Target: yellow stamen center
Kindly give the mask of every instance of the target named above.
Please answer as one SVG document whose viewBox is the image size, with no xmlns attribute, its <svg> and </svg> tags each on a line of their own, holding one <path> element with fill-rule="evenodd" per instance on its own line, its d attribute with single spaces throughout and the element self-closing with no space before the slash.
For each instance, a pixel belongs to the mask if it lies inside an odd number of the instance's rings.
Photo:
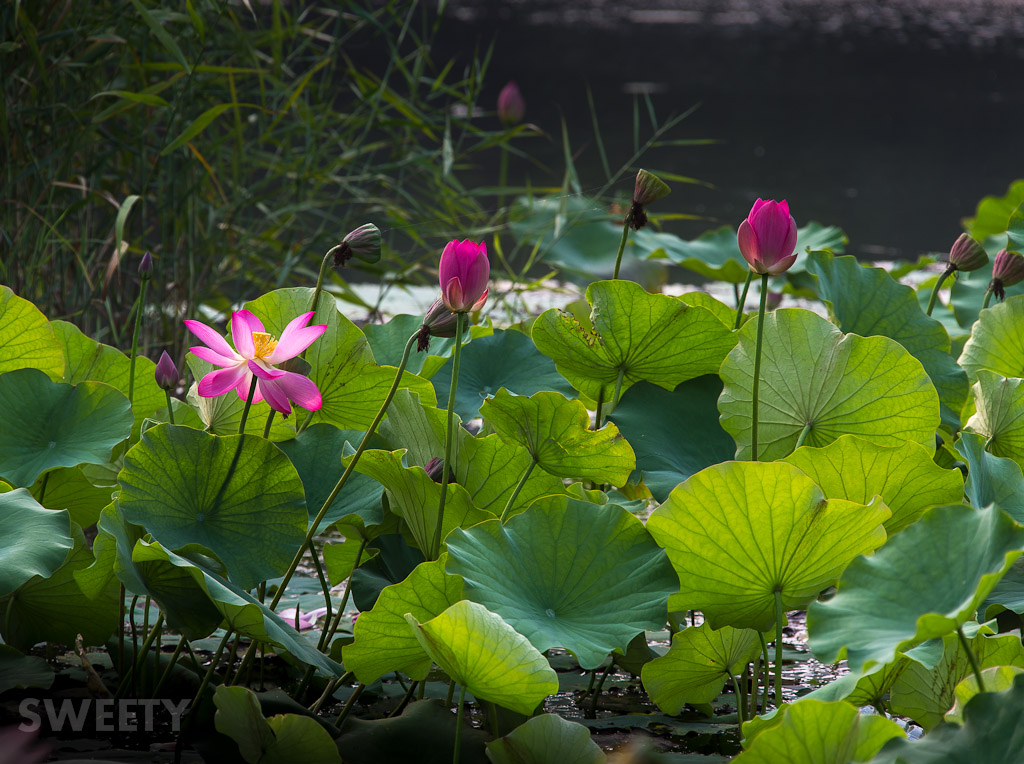
<svg viewBox="0 0 1024 764">
<path fill-rule="evenodd" d="M 277 341 L 269 333 L 259 332 L 253 332 L 252 335 L 255 348 L 255 358 L 263 358 L 270 355 L 277 346 Z"/>
</svg>

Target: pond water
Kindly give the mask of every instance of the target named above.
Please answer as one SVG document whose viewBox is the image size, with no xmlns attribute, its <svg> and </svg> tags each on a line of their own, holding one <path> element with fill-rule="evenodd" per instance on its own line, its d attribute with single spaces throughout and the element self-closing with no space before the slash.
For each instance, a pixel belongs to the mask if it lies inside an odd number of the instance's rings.
<svg viewBox="0 0 1024 764">
<path fill-rule="evenodd" d="M 799 225 L 811 219 L 842 226 L 852 240 L 847 251 L 869 259 L 915 258 L 920 252 L 946 252 L 982 195 L 1001 195 L 1013 179 L 1024 176 L 1024 146 L 1019 133 L 1024 109 L 1024 0 L 630 0 L 516 0 L 449 0 L 435 60 L 442 61 L 496 41 L 483 102 L 490 105 L 505 81 L 516 79 L 527 102 L 526 118 L 550 135 L 520 144 L 556 172 L 548 177 L 531 168 L 532 182 L 560 183 L 560 120 L 566 120 L 584 186 L 603 182 L 586 97 L 588 84 L 594 93 L 602 133 L 613 167 L 627 160 L 633 149 L 632 92 L 650 92 L 660 119 L 700 103 L 700 108 L 673 131 L 672 138 L 717 138 L 717 145 L 657 149 L 647 154 L 642 166 L 703 179 L 715 187 L 674 185 L 673 195 L 657 211 L 701 213 L 712 220 L 672 224 L 675 232 L 691 237 L 721 221 L 737 224 L 756 197 L 788 198 Z M 486 185 L 494 184 L 494 168 L 481 167 L 478 180 Z M 650 133 L 644 109 L 641 140 Z"/>
</svg>

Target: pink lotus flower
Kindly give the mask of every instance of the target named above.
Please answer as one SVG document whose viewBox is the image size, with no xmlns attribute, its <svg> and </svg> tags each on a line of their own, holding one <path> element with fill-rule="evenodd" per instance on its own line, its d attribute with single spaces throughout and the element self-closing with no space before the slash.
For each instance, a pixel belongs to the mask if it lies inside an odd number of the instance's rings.
<svg viewBox="0 0 1024 764">
<path fill-rule="evenodd" d="M 786 201 L 778 202 L 771 200 L 766 201 L 759 198 L 754 204 L 747 218 L 740 224 L 737 238 L 740 251 L 754 273 L 761 274 L 778 275 L 789 269 L 798 257 L 794 252 L 797 238 L 797 228 Z"/>
<path fill-rule="evenodd" d="M 442 292 L 442 299 L 447 308 L 454 313 L 463 313 L 479 310 L 485 302 L 488 294 L 487 284 L 490 270 L 485 243 L 478 244 L 468 239 L 463 241 L 453 240 L 447 244 L 441 256 L 439 268 L 439 279 Z"/>
<path fill-rule="evenodd" d="M 497 110 L 500 121 L 506 126 L 512 126 L 522 121 L 525 111 L 525 103 L 517 86 L 514 82 L 508 82 L 499 94 L 497 102 Z"/>
<path fill-rule="evenodd" d="M 314 383 L 305 376 L 274 368 L 274 364 L 279 364 L 300 354 L 326 330 L 326 325 L 305 326 L 315 313 L 306 313 L 292 320 L 285 328 L 278 341 L 266 332 L 262 322 L 247 309 L 232 313 L 231 330 L 234 348 L 215 330 L 198 321 L 185 320 L 187 328 L 207 346 L 190 347 L 191 352 L 200 358 L 222 368 L 208 373 L 198 384 L 198 394 L 204 397 L 216 397 L 234 389 L 242 400 L 247 399 L 254 374 L 258 381 L 252 402 L 266 401 L 275 410 L 286 415 L 291 413 L 290 399 L 308 411 L 322 408 L 322 396 Z"/>
</svg>

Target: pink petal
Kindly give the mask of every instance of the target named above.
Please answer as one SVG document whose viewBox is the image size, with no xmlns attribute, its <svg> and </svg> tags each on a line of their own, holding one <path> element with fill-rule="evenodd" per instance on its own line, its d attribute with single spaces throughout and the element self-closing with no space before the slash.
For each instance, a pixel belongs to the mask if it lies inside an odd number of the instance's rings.
<svg viewBox="0 0 1024 764">
<path fill-rule="evenodd" d="M 238 384 L 235 390 L 238 397 L 243 401 L 247 400 L 254 376 L 249 372 Z M 253 393 L 252 404 L 258 403 L 264 400 L 263 396 L 258 385 Z"/>
<path fill-rule="evenodd" d="M 310 312 L 293 319 L 284 329 L 273 352 L 265 360 L 271 364 L 276 364 L 297 356 L 322 335 L 327 328 L 326 324 L 322 325 L 305 326 L 314 314 Z"/>
<path fill-rule="evenodd" d="M 231 323 L 231 331 L 236 350 L 243 358 L 252 359 L 255 353 L 255 348 L 252 333 L 257 332 L 264 332 L 265 330 L 261 321 L 247 309 L 233 313 Z"/>
<path fill-rule="evenodd" d="M 441 256 L 439 266 L 439 282 L 443 292 L 445 285 L 453 279 L 459 276 L 459 272 L 456 251 L 456 246 L 458 242 L 453 240 L 446 245 Z"/>
<path fill-rule="evenodd" d="M 490 267 L 485 248 L 482 244 L 474 260 L 469 263 L 464 276 L 461 280 L 467 302 L 475 302 L 486 288 L 489 277 Z"/>
<path fill-rule="evenodd" d="M 759 256 L 759 248 L 757 235 L 753 228 L 747 220 L 743 220 L 740 224 L 737 235 L 737 242 L 742 255 L 752 269 L 757 272 Z"/>
<path fill-rule="evenodd" d="M 262 396 L 273 409 L 283 414 L 287 415 L 291 413 L 291 409 L 286 392 L 279 386 L 277 380 L 284 378 L 289 373 L 282 370 L 269 368 L 255 361 L 249 361 L 248 368 L 259 380 L 258 389 Z"/>
<path fill-rule="evenodd" d="M 190 348 L 190 352 L 199 358 L 217 366 L 226 367 L 234 365 L 243 359 L 232 352 L 232 356 L 228 357 L 224 356 L 205 346 L 195 346 Z"/>
<path fill-rule="evenodd" d="M 284 376 L 270 383 L 283 392 L 288 398 L 303 408 L 309 411 L 319 410 L 323 405 L 322 395 L 313 381 L 302 375 L 285 371 Z"/>
<path fill-rule="evenodd" d="M 766 204 L 765 200 L 758 198 L 752 206 L 750 213 L 748 215 L 748 219 L 752 217 L 760 208 Z"/>
<path fill-rule="evenodd" d="M 466 307 L 464 304 L 463 291 L 462 286 L 458 277 L 453 277 L 442 291 L 442 298 L 446 306 L 451 311 L 456 313 L 461 312 L 465 312 Z"/>
<path fill-rule="evenodd" d="M 784 251 L 792 229 L 792 218 L 787 214 L 783 214 L 776 202 L 768 200 L 750 219 L 750 224 L 757 234 L 760 260 L 769 266 L 774 265 L 777 261 L 792 254 L 792 249 Z"/>
<path fill-rule="evenodd" d="M 244 365 L 238 365 L 233 367 L 216 370 L 209 373 L 200 380 L 197 390 L 198 394 L 203 397 L 217 397 L 238 386 L 242 380 L 246 379 L 250 376 L 247 369 Z"/>
<path fill-rule="evenodd" d="M 474 312 L 480 310 L 486 302 L 489 291 L 486 288 L 481 296 L 471 308 L 471 312 Z"/>
<path fill-rule="evenodd" d="M 781 259 L 769 268 L 767 270 L 768 273 L 772 275 L 778 275 L 783 273 L 789 269 L 795 262 L 799 254 L 795 253 L 793 255 Z"/>
<path fill-rule="evenodd" d="M 184 320 L 186 326 L 199 340 L 205 344 L 215 352 L 222 356 L 236 359 L 237 355 L 235 352 L 224 338 L 212 328 L 198 321 L 192 320 Z"/>
<path fill-rule="evenodd" d="M 285 376 L 288 372 L 266 366 L 265 362 L 250 360 L 248 363 L 248 369 L 261 380 L 273 381 Z"/>
</svg>

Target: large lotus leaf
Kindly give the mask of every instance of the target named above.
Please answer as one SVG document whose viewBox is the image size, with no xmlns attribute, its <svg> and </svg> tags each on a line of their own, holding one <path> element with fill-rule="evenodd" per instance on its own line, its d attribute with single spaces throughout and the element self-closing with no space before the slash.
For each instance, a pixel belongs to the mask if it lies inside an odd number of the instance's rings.
<svg viewBox="0 0 1024 764">
<path fill-rule="evenodd" d="M 637 383 L 622 398 L 609 418 L 617 424 L 621 433 L 632 446 L 637 457 L 637 469 L 630 481 L 641 479 L 657 501 L 663 502 L 676 485 L 702 469 L 732 458 L 736 448 L 735 441 L 720 426 L 716 405 L 723 386 L 720 379 L 712 374 L 681 383 L 671 392 L 646 382 Z"/>
<path fill-rule="evenodd" d="M 954 704 L 956 686 L 973 673 L 970 660 L 955 633 L 943 637 L 943 656 L 937 665 L 930 669 L 912 660 L 891 687 L 891 707 L 894 713 L 911 718 L 928 731 L 939 723 Z M 1024 667 L 1024 648 L 1019 637 L 1014 635 L 988 636 L 981 633 L 969 641 L 980 667 L 1011 666 Z"/>
<path fill-rule="evenodd" d="M 978 202 L 974 217 L 964 219 L 965 230 L 977 240 L 982 241 L 989 237 L 1001 234 L 1007 230 L 1009 217 L 1024 200 L 1024 180 L 1016 180 L 1009 185 L 1005 196 L 986 196 Z"/>
<path fill-rule="evenodd" d="M 957 685 L 954 692 L 955 700 L 953 707 L 945 714 L 945 720 L 952 723 L 963 724 L 963 709 L 967 702 L 982 691 L 975 675 L 970 674 Z M 1016 666 L 998 666 L 985 669 L 981 672 L 986 692 L 1001 692 L 1011 689 L 1015 678 L 1019 674 L 1024 673 L 1024 668 Z"/>
<path fill-rule="evenodd" d="M 695 628 L 688 628 L 674 635 L 669 653 L 644 664 L 641 674 L 644 687 L 653 702 L 666 713 L 672 715 L 678 714 L 686 703 L 694 704 L 709 703 L 719 695 L 726 680 L 741 672 L 761 651 L 758 632 L 748 629 L 736 629 L 726 626 L 714 631 L 706 622 Z"/>
<path fill-rule="evenodd" d="M 927 507 L 960 501 L 964 492 L 963 477 L 959 470 L 941 468 L 934 462 L 931 451 L 915 443 L 908 442 L 894 446 L 884 446 L 849 435 L 842 437 L 823 448 L 802 447 L 783 460 L 797 467 L 811 478 L 829 499 L 839 498 L 863 504 L 869 503 L 878 494 L 893 514 L 884 524 L 887 533 L 890 537 L 917 520 Z"/>
<path fill-rule="evenodd" d="M 1024 295 L 1010 298 L 983 311 L 975 324 L 959 358 L 959 363 L 975 381 L 978 377 L 978 371 L 983 369 L 1007 377 L 1024 377 Z"/>
<path fill-rule="evenodd" d="M 344 672 L 342 667 L 315 649 L 314 645 L 303 638 L 293 627 L 243 589 L 207 568 L 199 566 L 185 557 L 170 551 L 157 542 L 148 542 L 144 539 L 137 542 L 132 554 L 132 559 L 135 563 L 156 562 L 168 563 L 187 572 L 226 621 L 228 627 L 255 641 L 265 642 L 284 649 L 297 659 L 332 676 L 341 676 Z M 160 595 L 155 593 L 155 598 L 160 601 Z"/>
<path fill-rule="evenodd" d="M 683 302 L 694 307 L 702 307 L 712 312 L 724 324 L 731 329 L 734 325 L 736 314 L 736 307 L 727 305 L 706 292 L 698 291 L 684 293 L 677 298 Z"/>
<path fill-rule="evenodd" d="M 61 567 L 73 546 L 68 515 L 64 510 L 57 512 L 43 508 L 26 489 L 20 488 L 9 492 L 0 493 L 0 596 L 7 595 L 35 576 L 46 579 Z"/>
<path fill-rule="evenodd" d="M 86 336 L 73 324 L 62 321 L 52 321 L 52 326 L 65 358 L 64 374 L 61 381 L 74 384 L 85 381 L 105 382 L 128 396 L 130 372 L 130 358 L 115 348 L 98 342 Z M 156 384 L 155 375 L 156 363 L 141 354 L 136 360 L 133 403 L 134 421 L 133 429 L 136 433 L 143 420 L 158 410 L 166 408 L 166 397 L 164 391 Z"/>
<path fill-rule="evenodd" d="M 973 387 L 976 409 L 976 413 L 966 422 L 966 430 L 984 436 L 986 440 L 985 449 L 994 455 L 1009 458 L 1024 467 L 1024 378 L 1006 378 L 982 368 L 977 373 L 977 381 Z"/>
<path fill-rule="evenodd" d="M 5 642 L 23 651 L 42 641 L 48 641 L 74 644 L 77 636 L 81 635 L 86 645 L 100 645 L 117 629 L 118 615 L 119 587 L 113 584 L 107 586 L 93 598 L 87 597 L 75 580 L 75 572 L 89 567 L 94 557 L 79 526 L 72 526 L 71 530 L 74 546 L 58 569 L 49 576 L 35 575 L 6 597 L 0 599 L 0 612 L 5 613 L 0 634 Z M 67 518 L 59 512 L 66 528 Z"/>
<path fill-rule="evenodd" d="M 397 369 L 376 365 L 364 334 L 337 310 L 332 297 L 321 301 L 319 310 L 310 323 L 328 325 L 324 333 L 302 355 L 313 366 L 309 376 L 316 384 L 323 397 L 323 407 L 314 414 L 313 422 L 325 421 L 341 428 L 367 429 L 377 414 L 394 380 Z M 244 305 L 262 320 L 267 331 L 277 338 L 289 322 L 299 315 L 310 311 L 313 290 L 305 288 L 278 289 Z M 418 393 L 422 400 L 433 402 L 433 388 L 428 381 L 406 372 L 401 384 Z"/>
<path fill-rule="evenodd" d="M 15 486 L 30 487 L 43 472 L 59 467 L 73 467 L 83 463 L 102 464 L 109 461 L 113 447 L 128 437 L 132 423 L 132 413 L 126 397 L 109 385 L 97 382 L 84 382 L 74 386 L 51 381 L 44 373 L 36 369 L 26 368 L 0 375 L 0 409 L 3 413 L 4 426 L 0 430 L 0 475 Z"/>
<path fill-rule="evenodd" d="M 870 764 L 1020 764 L 1021 752 L 1024 748 L 1024 726 L 1021 722 L 1021 709 L 1024 705 L 1024 675 L 1017 675 L 1011 689 L 1003 692 L 987 692 L 976 695 L 965 705 L 963 726 L 943 722 L 918 741 L 891 741 Z"/>
<path fill-rule="evenodd" d="M 377 363 L 381 365 L 398 367 L 409 337 L 422 326 L 423 316 L 403 315 L 395 316 L 385 324 L 367 324 L 363 330 Z M 407 361 L 406 370 L 427 379 L 431 378 L 444 363 L 446 358 L 450 356 L 454 345 L 454 338 L 445 338 L 431 337 L 428 351 L 413 350 Z M 472 331 L 467 327 L 463 339 L 463 348 L 471 341 Z"/>
<path fill-rule="evenodd" d="M 367 538 L 354 535 L 339 542 L 325 543 L 323 550 L 323 561 L 328 580 L 333 587 L 348 579 L 358 566 L 376 557 L 379 553 L 379 549 L 367 546 Z"/>
<path fill-rule="evenodd" d="M 437 408 L 431 402 L 421 403 L 419 396 L 409 390 L 399 389 L 392 400 L 386 417 L 379 426 L 379 433 L 394 447 L 407 449 L 406 459 L 409 466 L 424 466 L 434 458 L 443 458 L 446 429 L 447 410 Z M 460 418 L 453 414 L 453 422 L 457 425 L 453 442 L 453 449 L 456 454 L 464 433 Z"/>
<path fill-rule="evenodd" d="M 943 422 L 953 429 L 959 428 L 959 414 L 967 398 L 968 388 L 967 376 L 949 354 L 951 341 L 944 327 L 921 310 L 914 290 L 897 282 L 883 269 L 863 266 L 852 256 L 835 257 L 825 252 L 812 252 L 808 257 L 808 270 L 818 278 L 818 294 L 828 307 L 831 315 L 843 332 L 867 337 L 877 335 L 891 338 L 901 344 L 911 355 L 919 360 L 939 394 Z"/>
<path fill-rule="evenodd" d="M 215 724 L 217 731 L 229 737 L 237 743 L 243 759 L 252 764 L 294 764 L 297 760 L 307 764 L 342 764 L 339 751 L 329 733 L 313 718 L 296 714 L 279 714 L 265 720 L 259 701 L 253 692 L 243 687 L 222 686 L 216 689 L 213 700 L 216 705 Z"/>
<path fill-rule="evenodd" d="M 553 360 L 540 352 L 528 336 L 518 331 L 496 331 L 493 335 L 479 338 L 462 351 L 454 411 L 465 421 L 479 416 L 481 404 L 501 388 L 519 395 L 529 396 L 543 390 L 560 392 L 567 397 L 575 397 L 576 391 L 557 370 Z M 450 392 L 452 360 L 450 358 L 432 379 L 438 401 L 447 402 Z"/>
<path fill-rule="evenodd" d="M 748 736 L 744 743 L 746 750 L 733 760 L 739 764 L 776 764 L 781 761 L 790 764 L 846 764 L 866 761 L 876 753 L 891 739 L 905 736 L 902 728 L 894 722 L 881 716 L 861 715 L 856 707 L 846 702 L 829 702 L 805 699 L 785 706 L 775 718 L 773 724 L 762 727 L 756 736 L 751 737 L 746 725 L 743 730 Z"/>
<path fill-rule="evenodd" d="M 0 285 L 0 374 L 24 368 L 37 368 L 53 380 L 61 379 L 64 369 L 64 356 L 48 320 L 32 303 L 15 295 L 8 287 Z"/>
<path fill-rule="evenodd" d="M 494 764 L 603 764 L 607 759 L 602 750 L 591 738 L 589 729 L 580 724 L 563 718 L 555 714 L 543 714 L 530 719 L 507 735 L 487 744 L 487 757 Z"/>
<path fill-rule="evenodd" d="M 617 427 L 610 423 L 595 432 L 589 429 L 590 417 L 586 407 L 578 400 L 570 401 L 559 393 L 543 391 L 529 397 L 514 395 L 502 389 L 481 407 L 483 417 L 505 441 L 526 448 L 536 463 L 544 470 L 559 477 L 585 479 L 623 485 L 635 467 L 635 456 L 628 442 L 621 438 Z"/>
<path fill-rule="evenodd" d="M 964 431 L 954 447 L 968 464 L 968 475 L 963 489 L 972 506 L 981 507 L 994 504 L 1009 514 L 1018 522 L 1024 524 L 1024 474 L 1019 464 L 1013 460 L 996 456 L 985 451 L 985 439 L 980 435 Z"/>
<path fill-rule="evenodd" d="M 409 577 L 418 565 L 425 561 L 425 556 L 420 550 L 410 546 L 396 527 L 395 531 L 379 535 L 368 542 L 367 550 L 376 550 L 378 554 L 369 559 L 353 572 L 352 579 L 350 584 L 353 602 L 358 610 L 366 612 L 373 608 L 383 590 L 389 586 L 402 582 Z"/>
<path fill-rule="evenodd" d="M 826 502 L 822 493 L 806 475 L 787 463 L 729 462 L 702 470 L 674 490 L 664 504 L 652 514 L 646 526 L 657 542 L 666 549 L 681 583 L 681 591 L 670 599 L 669 610 L 700 609 L 714 629 L 725 625 L 768 631 L 776 624 L 775 593 L 780 592 L 784 611 L 803 609 L 833 582 L 856 555 L 871 552 L 886 541 L 882 525 L 890 510 L 878 503 L 866 506 L 834 498 Z"/>
<path fill-rule="evenodd" d="M 364 432 L 339 429 L 326 423 L 319 423 L 308 428 L 293 439 L 278 443 L 278 447 L 289 457 L 303 483 L 309 524 L 314 520 L 345 470 L 342 459 L 346 454 L 345 444 L 357 445 L 363 440 Z M 335 498 L 321 523 L 323 529 L 350 515 L 357 515 L 367 528 L 384 522 L 381 504 L 381 491 L 379 485 L 369 476 L 353 472 L 342 490 Z M 374 435 L 369 444 L 380 448 L 383 444 L 383 439 Z"/>
<path fill-rule="evenodd" d="M 902 655 L 893 662 L 884 666 L 877 664 L 863 672 L 847 673 L 803 696 L 803 698 L 825 701 L 837 701 L 844 700 L 858 707 L 871 705 L 876 707 L 887 697 L 892 685 L 909 664 L 914 661 Z M 767 719 L 771 714 L 759 718 Z"/>
<path fill-rule="evenodd" d="M 0 645 L 0 694 L 6 693 L 10 690 L 15 689 L 35 688 L 48 689 L 52 686 L 55 676 L 54 670 L 46 659 L 37 656 L 25 655 L 11 646 L 5 645 Z"/>
<path fill-rule="evenodd" d="M 993 617 L 1003 608 L 1007 609 L 1019 614 L 1024 614 L 1024 557 L 1017 559 L 991 591 L 983 606 L 985 618 Z M 992 611 L 993 606 L 998 609 Z"/>
<path fill-rule="evenodd" d="M 665 620 L 667 596 L 678 589 L 678 581 L 667 559 L 638 519 L 616 505 L 600 506 L 570 499 L 561 507 L 534 506 L 503 524 L 497 520 L 454 532 L 448 539 L 449 555 L 447 569 L 466 580 L 465 596 L 497 613 L 541 651 L 558 646 L 572 651 L 583 669 L 596 669 L 613 649 L 624 650 L 640 630 L 661 628 Z"/>
<path fill-rule="evenodd" d="M 672 391 L 680 382 L 705 374 L 717 373 L 722 360 L 735 344 L 735 335 L 714 314 L 704 308 L 692 307 L 673 297 L 648 293 L 635 282 L 616 280 L 591 283 L 585 297 L 592 307 L 593 330 L 586 329 L 571 314 L 555 309 L 545 311 L 533 325 L 533 339 L 540 351 L 554 360 L 559 372 L 579 390 L 595 400 L 601 397 L 611 406 L 618 377 L 622 372 L 621 393 L 642 379 Z"/>
<path fill-rule="evenodd" d="M 233 580 L 248 589 L 267 579 L 283 574 L 305 537 L 308 522 L 302 484 L 293 465 L 277 447 L 265 440 L 250 435 L 218 437 L 188 427 L 163 424 L 145 431 L 139 443 L 127 452 L 119 480 L 122 490 L 119 502 L 127 520 L 142 526 L 156 539 L 174 549 L 194 542 L 211 550 L 225 563 Z"/>
<path fill-rule="evenodd" d="M 85 474 L 81 466 L 71 468 L 57 468 L 46 473 L 38 479 L 32 489 L 33 494 L 41 499 L 43 505 L 49 509 L 67 509 L 72 522 L 84 528 L 91 526 L 97 521 L 100 511 L 110 502 L 112 493 L 117 490 L 117 485 L 94 485 Z"/>
<path fill-rule="evenodd" d="M 761 371 L 758 458 L 765 461 L 781 458 L 792 452 L 805 425 L 811 426 L 803 444 L 822 447 L 845 434 L 857 435 L 882 445 L 896 445 L 910 440 L 932 448 L 939 421 L 939 404 L 937 392 L 918 360 L 897 343 L 885 337 L 862 337 L 843 333 L 832 324 L 808 310 L 784 309 L 767 314 L 765 320 Z M 722 425 L 738 443 L 737 459 L 750 459 L 751 406 L 757 321 L 749 321 L 739 331 L 739 344 L 724 360 L 720 372 L 725 385 L 719 403 Z"/>
<path fill-rule="evenodd" d="M 990 262 L 978 270 L 963 274 L 953 282 L 950 292 L 950 299 L 956 320 L 964 334 L 970 331 L 974 323 L 979 319 L 987 288 L 992 278 L 994 266 L 994 257 L 1002 243 L 988 246 Z M 1014 298 L 1024 295 L 1024 282 L 1005 287 L 1006 299 Z M 996 306 L 997 303 L 993 297 L 991 303 Z"/>
<path fill-rule="evenodd" d="M 824 663 L 837 661 L 845 647 L 850 670 L 858 671 L 874 663 L 891 663 L 898 652 L 926 640 L 945 636 L 975 616 L 976 610 L 1005 571 L 1024 550 L 1024 529 L 995 506 L 975 509 L 965 505 L 946 505 L 933 508 L 871 557 L 861 557 L 853 561 L 843 574 L 836 595 L 827 602 L 814 602 L 809 609 L 807 617 L 811 648 Z"/>
<path fill-rule="evenodd" d="M 435 662 L 456 682 L 478 699 L 492 702 L 516 712 L 530 715 L 547 696 L 558 692 L 558 678 L 543 655 L 499 616 L 477 603 L 462 599 L 428 622 L 419 623 L 413 615 L 406 615 L 406 619 L 424 648 Z"/>
<path fill-rule="evenodd" d="M 441 488 L 420 466 L 407 468 L 402 465 L 403 449 L 393 452 L 368 449 L 363 453 L 355 469 L 382 484 L 388 494 L 391 511 L 403 518 L 417 546 L 426 554 L 431 548 L 436 530 Z M 494 514 L 474 508 L 468 493 L 458 483 L 448 483 L 441 539 L 445 538 L 456 528 L 472 525 L 493 518 Z M 353 457 L 346 457 L 345 464 Z"/>
<path fill-rule="evenodd" d="M 432 619 L 463 598 L 463 582 L 460 577 L 447 574 L 444 570 L 445 561 L 443 554 L 440 560 L 421 563 L 404 581 L 389 586 L 383 590 L 371 610 L 361 613 L 354 626 L 354 641 L 342 649 L 344 665 L 365 685 L 390 672 L 401 671 L 415 680 L 423 680 L 431 667 L 431 661 L 403 616 L 410 612 L 420 623 Z"/>
</svg>

